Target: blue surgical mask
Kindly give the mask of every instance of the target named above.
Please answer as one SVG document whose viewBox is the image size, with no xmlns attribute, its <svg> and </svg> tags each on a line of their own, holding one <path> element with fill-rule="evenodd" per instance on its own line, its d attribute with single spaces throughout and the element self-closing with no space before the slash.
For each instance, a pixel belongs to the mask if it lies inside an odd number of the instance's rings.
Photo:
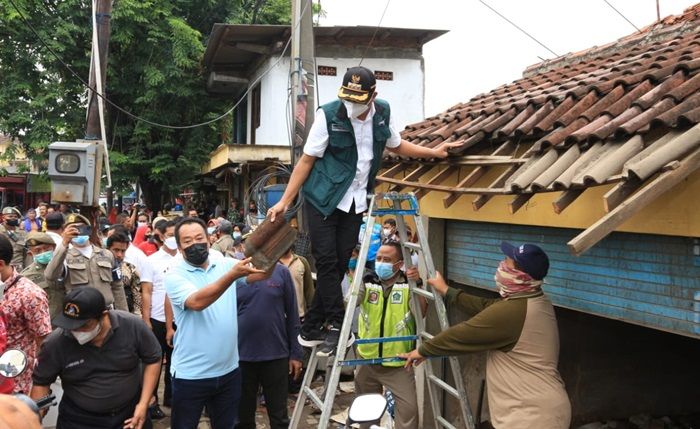
<svg viewBox="0 0 700 429">
<path fill-rule="evenodd" d="M 104 249 L 105 247 L 105 250 L 108 246 L 107 245 L 108 237 L 103 237 L 102 240 L 102 245 Z"/>
<path fill-rule="evenodd" d="M 85 245 L 88 241 L 89 240 L 89 236 L 85 235 L 80 235 L 72 239 L 72 243 L 80 247 Z"/>
<path fill-rule="evenodd" d="M 241 232 L 235 231 L 232 233 L 232 237 L 235 239 L 238 239 L 242 237 L 242 236 Z"/>
<path fill-rule="evenodd" d="M 378 276 L 381 280 L 387 280 L 394 276 L 396 272 L 393 268 L 393 264 L 388 262 L 376 262 L 375 267 L 375 271 Z"/>
<path fill-rule="evenodd" d="M 41 253 L 34 256 L 34 260 L 38 263 L 42 265 L 47 265 L 51 260 L 53 255 L 53 251 L 49 250 Z"/>
<path fill-rule="evenodd" d="M 357 266 L 357 258 L 350 258 L 348 262 L 348 269 L 351 270 L 355 270 Z"/>
<path fill-rule="evenodd" d="M 215 227 L 208 227 L 207 230 L 208 235 L 212 235 L 214 233 L 215 229 Z"/>
</svg>

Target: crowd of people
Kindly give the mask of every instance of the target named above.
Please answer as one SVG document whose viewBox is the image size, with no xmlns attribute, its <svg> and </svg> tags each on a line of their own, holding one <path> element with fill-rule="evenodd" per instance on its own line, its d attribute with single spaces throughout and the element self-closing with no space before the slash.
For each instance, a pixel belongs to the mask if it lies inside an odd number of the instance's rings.
<svg viewBox="0 0 700 429">
<path fill-rule="evenodd" d="M 337 351 L 349 285 L 360 275 L 356 325 L 347 344 L 352 345 L 355 334 L 362 339 L 416 335 L 416 319 L 425 315 L 427 303 L 409 292 L 412 284 L 429 285 L 450 303 L 464 308 L 472 317 L 441 332 L 417 346 L 414 340 L 358 344 L 355 353 L 372 363 L 357 367 L 354 384 L 358 393 L 391 391 L 396 401 L 395 426 L 400 429 L 420 427 L 414 368 L 426 358 L 488 350 L 486 373 L 491 420 L 496 428 L 568 428 L 571 407 L 558 370 L 558 333 L 552 305 L 541 289 L 550 264 L 546 254 L 537 245 L 501 245 L 504 258 L 494 273 L 500 298 L 476 298 L 448 285 L 439 273 L 432 279 L 421 275 L 415 254 L 405 261 L 395 219 L 387 218 L 365 234 L 368 195 L 372 193 L 384 149 L 408 158 L 445 158 L 453 142 L 430 149 L 403 141 L 392 125 L 389 102 L 377 99 L 375 74 L 363 67 L 352 67 L 345 75 L 337 100 L 321 107 L 281 200 L 262 215 L 253 200 L 244 211 L 237 200 L 184 209 L 179 217 L 168 212 L 156 213 L 138 205 L 125 212 L 77 213 L 65 205 L 40 204 L 23 215 L 17 208 L 3 207 L 0 229 L 0 279 L 4 290 L 0 307 L 0 347 L 21 349 L 27 356 L 27 369 L 17 379 L 0 379 L 0 393 L 17 392 L 39 398 L 61 391 L 56 428 L 151 428 L 152 420 L 164 417 L 161 406 L 171 407 L 171 426 L 175 429 L 195 429 L 205 409 L 213 429 L 255 428 L 255 411 L 262 394 L 272 429 L 288 428 L 287 397 L 299 387 L 306 347 L 315 347 L 319 356 L 329 356 Z M 267 272 L 256 268 L 245 254 L 245 241 L 266 216 L 273 223 L 287 212 L 300 190 L 303 194 L 317 278 L 314 282 L 309 262 L 290 247 Z M 370 241 L 367 261 L 358 261 L 360 240 L 367 235 Z M 0 397 L 0 407 L 11 406 Z M 417 239 L 410 231 L 406 240 Z"/>
</svg>

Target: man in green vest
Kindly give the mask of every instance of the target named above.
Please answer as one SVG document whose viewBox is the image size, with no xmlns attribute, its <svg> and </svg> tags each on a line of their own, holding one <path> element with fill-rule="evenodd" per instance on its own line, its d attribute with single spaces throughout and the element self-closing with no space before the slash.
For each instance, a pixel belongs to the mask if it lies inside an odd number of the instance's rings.
<svg viewBox="0 0 700 429">
<path fill-rule="evenodd" d="M 416 335 L 415 320 L 410 307 L 411 296 L 407 276 L 415 280 L 419 276 L 416 268 L 408 269 L 406 276 L 401 270 L 403 259 L 400 245 L 394 241 L 387 241 L 378 249 L 375 265 L 375 271 L 366 275 L 358 296 L 358 303 L 360 310 L 358 321 L 358 334 L 361 339 L 406 336 Z M 396 360 L 358 366 L 355 376 L 355 389 L 358 394 L 383 393 L 385 387 L 393 393 L 396 403 L 394 424 L 397 429 L 418 429 L 418 408 L 414 375 L 412 369 L 404 370 L 404 360 Z M 357 351 L 361 359 L 392 358 L 412 350 L 415 345 L 414 341 L 391 342 L 358 344 Z"/>
<path fill-rule="evenodd" d="M 344 315 L 344 309 L 341 283 L 352 250 L 356 245 L 363 212 L 367 210 L 367 196 L 372 193 L 385 149 L 403 157 L 420 158 L 445 158 L 448 154 L 447 150 L 457 143 L 445 143 L 435 148 L 419 146 L 403 140 L 393 126 L 389 102 L 377 99 L 376 81 L 372 71 L 364 67 L 352 67 L 346 72 L 336 100 L 320 106 L 305 145 L 303 154 L 294 169 L 282 199 L 267 212 L 272 220 L 284 214 L 302 188 L 313 253 L 317 270 L 317 286 L 315 295 L 300 332 L 300 344 L 307 346 L 321 345 L 317 353 L 323 357 L 332 354 L 337 346 Z"/>
</svg>

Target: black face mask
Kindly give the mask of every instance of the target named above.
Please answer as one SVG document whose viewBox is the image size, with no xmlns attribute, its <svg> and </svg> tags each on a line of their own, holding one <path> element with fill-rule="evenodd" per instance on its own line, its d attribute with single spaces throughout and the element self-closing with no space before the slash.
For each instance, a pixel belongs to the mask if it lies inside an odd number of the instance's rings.
<svg viewBox="0 0 700 429">
<path fill-rule="evenodd" d="M 198 266 L 202 265 L 207 259 L 209 254 L 207 243 L 195 243 L 184 249 L 184 259 L 188 262 L 193 265 Z"/>
<path fill-rule="evenodd" d="M 7 225 L 17 227 L 15 226 L 19 226 L 19 220 L 17 219 L 9 219 L 6 221 Z"/>
</svg>

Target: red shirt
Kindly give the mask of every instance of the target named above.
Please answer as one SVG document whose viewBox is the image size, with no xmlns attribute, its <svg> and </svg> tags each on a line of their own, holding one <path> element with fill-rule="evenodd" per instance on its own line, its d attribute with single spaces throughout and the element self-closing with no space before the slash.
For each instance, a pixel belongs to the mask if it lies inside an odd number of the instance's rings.
<svg viewBox="0 0 700 429">
<path fill-rule="evenodd" d="M 148 241 L 144 241 L 137 246 L 141 251 L 143 251 L 146 256 L 149 256 L 155 253 L 159 250 L 157 246 L 155 244 Z"/>
<path fill-rule="evenodd" d="M 7 342 L 7 338 L 6 325 L 4 315 L 0 314 L 0 353 L 4 352 L 6 348 Z M 0 394 L 8 394 L 12 393 L 14 388 L 14 384 L 13 379 L 0 376 Z"/>
</svg>

